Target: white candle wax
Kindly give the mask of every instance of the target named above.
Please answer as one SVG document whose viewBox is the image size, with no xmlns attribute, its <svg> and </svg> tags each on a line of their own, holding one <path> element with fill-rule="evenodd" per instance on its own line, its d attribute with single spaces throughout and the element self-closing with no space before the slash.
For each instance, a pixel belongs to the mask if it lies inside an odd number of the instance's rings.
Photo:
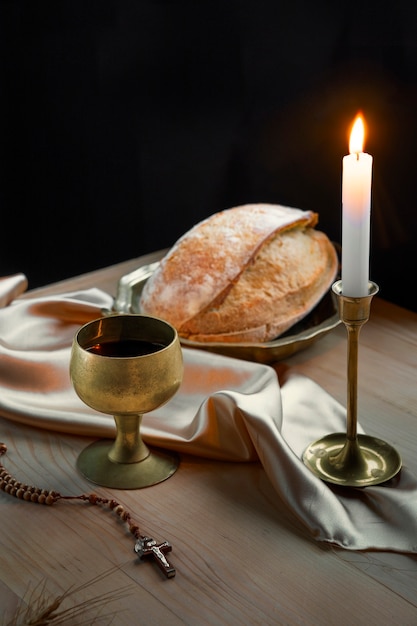
<svg viewBox="0 0 417 626">
<path fill-rule="evenodd" d="M 362 152 L 363 138 L 363 121 L 359 118 L 359 135 L 356 127 L 357 135 L 354 135 L 356 122 L 352 131 L 350 146 L 350 155 L 343 157 L 342 198 L 342 207 L 343 211 L 342 228 L 342 293 L 347 296 L 354 297 L 368 296 L 370 233 L 370 222 L 372 171 L 373 156 Z"/>
</svg>

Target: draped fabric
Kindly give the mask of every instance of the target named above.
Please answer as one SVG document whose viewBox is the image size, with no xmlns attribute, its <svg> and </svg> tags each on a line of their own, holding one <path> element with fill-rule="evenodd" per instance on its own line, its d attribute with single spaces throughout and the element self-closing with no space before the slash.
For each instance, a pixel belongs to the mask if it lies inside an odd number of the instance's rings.
<svg viewBox="0 0 417 626">
<path fill-rule="evenodd" d="M 287 506 L 315 539 L 353 550 L 367 549 L 417 552 L 417 481 L 405 468 L 387 484 L 358 489 L 329 486 L 312 474 L 301 459 L 304 450 L 311 442 L 324 435 L 345 430 L 346 410 L 313 381 L 290 370 L 280 382 L 273 367 L 196 350 L 183 349 L 185 372 L 180 390 L 166 405 L 144 416 L 141 431 L 144 440 L 151 445 L 212 459 L 240 462 L 260 461 L 277 493 L 277 506 Z M 43 429 L 96 437 L 115 437 L 115 424 L 112 416 L 98 413 L 84 405 L 73 390 L 69 375 L 70 350 L 74 335 L 81 325 L 102 315 L 102 310 L 112 305 L 111 297 L 97 288 L 55 296 L 15 299 L 27 287 L 23 274 L 0 280 L 0 415 L 4 418 Z"/>
</svg>

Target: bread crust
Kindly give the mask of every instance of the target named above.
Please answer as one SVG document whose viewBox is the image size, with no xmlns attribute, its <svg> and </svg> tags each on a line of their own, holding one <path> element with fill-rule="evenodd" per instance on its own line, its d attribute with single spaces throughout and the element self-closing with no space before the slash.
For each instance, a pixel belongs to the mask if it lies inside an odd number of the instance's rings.
<svg viewBox="0 0 417 626">
<path fill-rule="evenodd" d="M 162 260 L 158 269 L 145 285 L 140 301 L 141 312 L 163 318 L 175 326 L 180 336 L 199 342 L 265 342 L 277 337 L 307 314 L 328 290 L 336 275 L 338 262 L 335 250 L 326 235 L 314 229 L 318 219 L 318 213 L 269 204 L 251 204 L 232 208 L 213 215 L 195 226 L 181 237 Z"/>
</svg>

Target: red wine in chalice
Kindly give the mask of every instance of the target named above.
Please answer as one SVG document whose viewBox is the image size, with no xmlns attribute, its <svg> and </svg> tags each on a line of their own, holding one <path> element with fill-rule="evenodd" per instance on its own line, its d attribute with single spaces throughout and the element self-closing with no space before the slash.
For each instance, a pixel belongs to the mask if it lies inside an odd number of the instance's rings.
<svg viewBox="0 0 417 626">
<path fill-rule="evenodd" d="M 112 357 L 132 357 L 143 356 L 155 353 L 165 347 L 164 344 L 142 340 L 130 339 L 123 339 L 125 340 L 107 341 L 97 343 L 85 349 L 89 352 L 103 356 Z"/>
</svg>

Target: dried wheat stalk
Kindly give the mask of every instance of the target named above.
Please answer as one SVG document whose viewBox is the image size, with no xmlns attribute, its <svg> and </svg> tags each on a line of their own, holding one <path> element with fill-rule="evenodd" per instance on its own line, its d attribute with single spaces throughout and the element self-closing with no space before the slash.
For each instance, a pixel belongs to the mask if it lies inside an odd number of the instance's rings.
<svg viewBox="0 0 417 626">
<path fill-rule="evenodd" d="M 103 613 L 110 603 L 127 596 L 133 588 L 120 588 L 108 593 L 100 594 L 88 600 L 76 602 L 74 596 L 89 587 L 99 582 L 115 570 L 113 569 L 75 588 L 71 588 L 59 596 L 53 597 L 46 591 L 46 581 L 42 581 L 31 592 L 30 589 L 10 620 L 3 622 L 3 626 L 44 626 L 73 625 L 111 624 L 118 611 Z M 64 608 L 64 604 L 70 599 L 74 600 L 72 606 Z"/>
</svg>

